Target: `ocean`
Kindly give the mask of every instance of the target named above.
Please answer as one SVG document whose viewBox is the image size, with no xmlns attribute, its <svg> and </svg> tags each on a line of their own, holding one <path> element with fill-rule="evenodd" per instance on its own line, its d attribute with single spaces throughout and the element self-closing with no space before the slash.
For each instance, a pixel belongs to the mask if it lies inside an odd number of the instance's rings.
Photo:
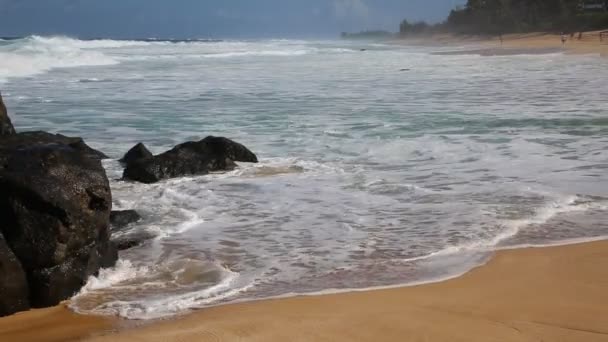
<svg viewBox="0 0 608 342">
<path fill-rule="evenodd" d="M 69 303 L 76 312 L 140 319 L 164 318 L 213 305 L 275 297 L 409 285 L 448 279 L 485 263 L 496 249 L 562 244 L 608 237 L 608 59 L 590 55 L 552 54 L 484 57 L 473 54 L 434 54 L 468 47 L 416 47 L 399 44 L 356 41 L 255 40 L 247 41 L 116 41 L 34 36 L 0 41 L 0 87 L 17 130 L 46 130 L 82 138 L 114 159 L 103 161 L 111 182 L 114 209 L 136 209 L 144 218 L 121 234 L 146 234 L 152 238 L 141 246 L 122 252 L 117 267 L 101 271 Z M 260 164 L 241 164 L 237 171 L 169 180 L 150 185 L 122 182 L 118 159 L 137 142 L 143 142 L 155 153 L 207 135 L 226 136 L 243 144 L 259 155 Z"/>
</svg>

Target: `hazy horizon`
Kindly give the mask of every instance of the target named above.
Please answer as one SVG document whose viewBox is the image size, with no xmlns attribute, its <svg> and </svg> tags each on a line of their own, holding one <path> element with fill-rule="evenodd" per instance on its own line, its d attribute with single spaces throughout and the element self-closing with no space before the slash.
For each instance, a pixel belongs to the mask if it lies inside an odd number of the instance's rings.
<svg viewBox="0 0 608 342">
<path fill-rule="evenodd" d="M 178 4 L 165 0 L 109 0 L 102 2 L 91 0 L 49 0 L 42 3 L 36 0 L 0 0 L 0 36 L 55 35 L 64 35 L 82 38 L 108 37 L 113 38 L 305 38 L 334 37 L 345 31 L 352 32 L 375 29 L 397 31 L 401 20 L 438 22 L 445 19 L 453 7 L 464 2 L 460 0 L 414 0 L 408 1 L 384 0 L 313 0 L 305 2 L 295 1 L 259 0 L 254 3 L 243 0 L 222 1 L 214 0 L 207 1 L 183 0 Z"/>
</svg>

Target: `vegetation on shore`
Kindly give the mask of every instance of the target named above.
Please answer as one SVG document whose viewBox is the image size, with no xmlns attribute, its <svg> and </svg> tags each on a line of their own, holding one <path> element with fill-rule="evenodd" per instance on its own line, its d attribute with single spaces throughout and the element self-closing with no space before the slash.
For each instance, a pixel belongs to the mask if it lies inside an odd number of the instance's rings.
<svg viewBox="0 0 608 342">
<path fill-rule="evenodd" d="M 521 33 L 538 31 L 553 32 L 578 32 L 608 28 L 608 21 L 607 2 L 603 0 L 595 1 L 565 0 L 502 0 L 498 1 L 476 0 L 468 0 L 465 7 L 458 9 L 452 10 L 445 23 L 441 25 L 444 31 L 469 34 L 490 34 Z"/>
<path fill-rule="evenodd" d="M 600 0 L 582 1 L 578 0 L 468 0 L 465 6 L 451 11 L 447 19 L 442 23 L 432 25 L 423 21 L 411 23 L 404 19 L 399 28 L 399 33 L 403 36 L 443 32 L 465 34 L 480 34 L 495 35 L 511 33 L 541 32 L 564 32 L 568 33 L 608 29 L 608 0 Z"/>
<path fill-rule="evenodd" d="M 432 24 L 423 21 L 411 22 L 406 19 L 401 22 L 398 35 L 407 36 L 440 33 L 448 33 L 486 35 L 498 35 L 511 33 L 544 32 L 563 32 L 570 33 L 597 30 L 608 29 L 608 0 L 492 0 L 468 0 L 465 6 L 452 10 L 446 20 L 442 23 Z M 393 36 L 387 31 L 365 31 L 358 33 L 343 33 L 341 37 L 350 39 L 357 38 L 364 39 Z"/>
</svg>

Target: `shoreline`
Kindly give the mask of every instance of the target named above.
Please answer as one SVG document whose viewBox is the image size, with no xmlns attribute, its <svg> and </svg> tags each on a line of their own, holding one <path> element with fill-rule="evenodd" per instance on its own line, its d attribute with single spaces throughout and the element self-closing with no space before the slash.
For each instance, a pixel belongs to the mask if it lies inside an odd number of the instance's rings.
<svg viewBox="0 0 608 342">
<path fill-rule="evenodd" d="M 24 341 L 144 341 L 200 341 L 213 340 L 213 336 L 229 341 L 239 338 L 256 341 L 308 340 L 349 341 L 398 340 L 402 337 L 432 341 L 487 341 L 491 336 L 503 341 L 529 341 L 532 337 L 553 340 L 560 337 L 562 341 L 608 341 L 608 292 L 601 290 L 608 286 L 608 239 L 556 246 L 498 250 L 487 263 L 464 274 L 448 280 L 420 285 L 403 285 L 390 288 L 307 295 L 253 301 L 215 306 L 165 320 L 149 321 L 126 321 L 111 317 L 84 316 L 73 313 L 64 305 L 54 308 L 31 311 L 0 319 L 0 339 Z M 436 329 L 438 320 L 446 325 Z M 38 330 L 31 327 L 53 327 Z M 536 295 L 545 289 L 543 297 Z M 471 298 L 484 299 L 477 302 Z M 493 295 L 496 290 L 501 296 Z"/>
<path fill-rule="evenodd" d="M 463 43 L 471 46 L 463 50 L 437 52 L 441 55 L 461 55 L 474 54 L 484 56 L 509 56 L 516 55 L 562 53 L 571 54 L 593 54 L 608 58 L 608 35 L 604 35 L 602 42 L 599 35 L 601 31 L 584 32 L 580 41 L 577 34 L 572 37 L 568 34 L 566 43 L 562 44 L 560 35 L 539 32 L 522 34 L 507 34 L 502 36 L 502 44 L 499 36 L 481 36 L 446 34 L 436 34 L 431 36 L 402 38 L 394 41 L 398 44 L 408 44 L 439 47 L 460 47 Z"/>
</svg>

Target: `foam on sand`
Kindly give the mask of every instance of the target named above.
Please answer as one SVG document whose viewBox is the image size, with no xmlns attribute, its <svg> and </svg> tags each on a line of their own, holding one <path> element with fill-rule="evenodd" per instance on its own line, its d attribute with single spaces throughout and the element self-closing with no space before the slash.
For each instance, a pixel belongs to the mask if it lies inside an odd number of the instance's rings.
<svg viewBox="0 0 608 342">
<path fill-rule="evenodd" d="M 118 316 L 129 319 L 155 319 L 184 313 L 193 308 L 199 308 L 237 294 L 248 289 L 250 285 L 238 285 L 239 274 L 217 263 L 188 259 L 163 262 L 155 266 L 136 266 L 129 260 L 120 260 L 115 267 L 101 271 L 97 277 L 91 277 L 85 287 L 71 299 L 70 307 L 79 313 Z M 147 295 L 151 291 L 157 291 L 157 295 Z M 166 290 L 166 294 L 161 293 Z"/>
</svg>

